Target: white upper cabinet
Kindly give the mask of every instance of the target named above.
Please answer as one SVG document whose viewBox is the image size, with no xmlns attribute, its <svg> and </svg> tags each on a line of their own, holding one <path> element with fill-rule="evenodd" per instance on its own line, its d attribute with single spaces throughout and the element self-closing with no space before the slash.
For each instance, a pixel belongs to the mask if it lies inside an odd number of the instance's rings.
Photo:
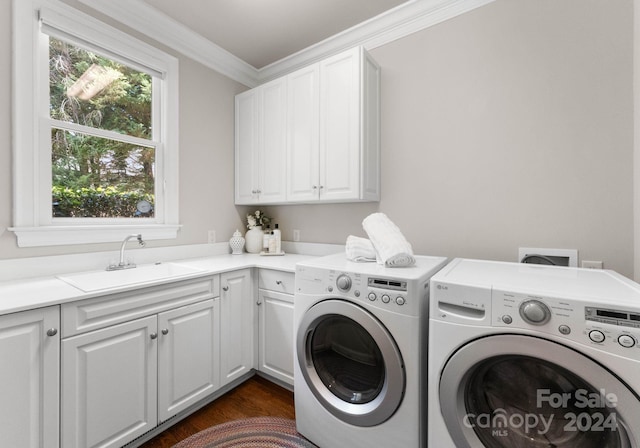
<svg viewBox="0 0 640 448">
<path fill-rule="evenodd" d="M 379 104 L 380 68 L 364 49 L 357 47 L 236 96 L 236 203 L 242 204 L 377 201 L 380 197 L 380 143 L 379 132 L 380 110 Z M 278 179 L 273 178 L 273 185 L 260 179 L 262 175 L 252 164 L 262 157 L 270 163 L 262 163 L 269 175 L 281 175 Z M 285 93 L 270 101 L 263 99 L 273 84 L 285 89 Z M 277 167 L 273 166 L 275 160 L 286 160 Z M 281 151 L 281 141 L 286 149 L 285 159 Z M 251 149 L 260 156 L 249 156 Z M 275 181 L 286 181 L 285 187 Z"/>
<path fill-rule="evenodd" d="M 236 96 L 235 102 L 235 204 L 247 204 L 257 202 L 256 185 L 257 181 L 258 133 L 258 94 L 257 89 L 252 89 Z"/>
<path fill-rule="evenodd" d="M 287 80 L 288 101 L 287 108 L 289 112 L 288 125 L 287 154 L 287 201 L 292 202 L 306 202 L 318 200 L 319 148 L 319 112 L 319 64 L 315 64 L 288 75 Z"/>
<path fill-rule="evenodd" d="M 285 174 L 286 160 L 286 90 L 285 79 L 279 79 L 238 95 L 236 99 L 235 170 L 235 204 L 253 204 L 283 202 L 286 197 L 286 178 Z"/>
</svg>

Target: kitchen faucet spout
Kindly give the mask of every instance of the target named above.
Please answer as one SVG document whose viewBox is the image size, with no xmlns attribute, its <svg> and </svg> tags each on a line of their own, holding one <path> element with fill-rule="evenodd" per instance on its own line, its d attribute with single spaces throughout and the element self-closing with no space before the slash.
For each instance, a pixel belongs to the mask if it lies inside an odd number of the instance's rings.
<svg viewBox="0 0 640 448">
<path fill-rule="evenodd" d="M 125 263 L 124 255 L 126 244 L 130 239 L 135 238 L 138 240 L 138 244 L 143 247 L 147 244 L 143 240 L 141 234 L 131 234 L 126 237 L 123 241 L 121 245 L 120 252 L 120 257 L 118 265 L 112 264 L 107 267 L 107 271 L 135 268 L 137 266 L 133 263 Z"/>
</svg>

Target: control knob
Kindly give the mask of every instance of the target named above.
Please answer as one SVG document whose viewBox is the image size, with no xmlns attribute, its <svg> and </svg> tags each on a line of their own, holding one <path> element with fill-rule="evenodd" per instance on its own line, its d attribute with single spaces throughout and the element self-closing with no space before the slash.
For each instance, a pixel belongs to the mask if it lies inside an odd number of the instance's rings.
<svg viewBox="0 0 640 448">
<path fill-rule="evenodd" d="M 591 330 L 588 334 L 588 336 L 593 342 L 600 343 L 604 342 L 606 338 L 603 332 L 598 330 Z"/>
<path fill-rule="evenodd" d="M 340 274 L 336 280 L 336 285 L 339 290 L 343 292 L 345 292 L 349 291 L 352 285 L 352 281 L 350 277 L 349 276 L 345 274 Z"/>
<path fill-rule="evenodd" d="M 630 348 L 635 347 L 636 343 L 635 339 L 631 336 L 625 334 L 618 336 L 618 342 L 621 346 L 626 348 Z"/>
<path fill-rule="evenodd" d="M 542 325 L 547 323 L 550 319 L 551 313 L 548 307 L 542 302 L 538 300 L 527 300 L 520 305 L 520 314 L 525 322 L 535 325 Z"/>
</svg>

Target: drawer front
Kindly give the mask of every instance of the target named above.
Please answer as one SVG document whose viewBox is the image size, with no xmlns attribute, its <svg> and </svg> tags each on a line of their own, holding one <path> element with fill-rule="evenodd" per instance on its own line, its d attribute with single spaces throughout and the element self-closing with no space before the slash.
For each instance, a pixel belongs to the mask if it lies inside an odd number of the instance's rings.
<svg viewBox="0 0 640 448">
<path fill-rule="evenodd" d="M 97 298 L 62 304 L 62 334 L 63 338 L 102 328 L 200 301 L 219 296 L 219 275 L 211 277 L 156 286 Z"/>
<path fill-rule="evenodd" d="M 259 269 L 259 288 L 288 294 L 294 294 L 294 273 L 267 269 Z"/>
</svg>

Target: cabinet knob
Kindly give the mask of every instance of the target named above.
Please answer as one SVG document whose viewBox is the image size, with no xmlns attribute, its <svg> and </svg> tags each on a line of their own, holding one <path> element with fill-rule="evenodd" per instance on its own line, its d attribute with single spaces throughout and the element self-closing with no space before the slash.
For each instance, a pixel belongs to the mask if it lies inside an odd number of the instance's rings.
<svg viewBox="0 0 640 448">
<path fill-rule="evenodd" d="M 325 187 L 321 185 L 320 184 L 319 189 L 323 189 Z"/>
<path fill-rule="evenodd" d="M 257 192 L 255 189 L 251 191 L 252 194 L 256 194 Z"/>
<path fill-rule="evenodd" d="M 276 280 L 276 284 L 278 285 L 282 285 L 283 282 L 280 280 Z"/>
<path fill-rule="evenodd" d="M 156 333 L 151 333 L 150 336 L 151 339 L 154 340 L 158 337 L 158 334 Z"/>
<path fill-rule="evenodd" d="M 46 333 L 47 335 L 51 337 L 55 336 L 58 332 L 59 331 L 55 328 L 50 328 Z"/>
<path fill-rule="evenodd" d="M 261 301 L 257 301 L 256 304 L 257 306 L 261 306 L 262 302 Z"/>
<path fill-rule="evenodd" d="M 319 188 L 315 185 L 313 185 L 312 188 L 313 190 L 317 190 L 315 189 Z"/>
<path fill-rule="evenodd" d="M 229 290 L 229 288 L 230 287 L 226 286 L 222 288 L 225 292 Z"/>
<path fill-rule="evenodd" d="M 163 335 L 167 335 L 169 332 L 169 330 L 165 328 L 166 329 L 162 329 L 162 331 L 161 331 Z"/>
</svg>

